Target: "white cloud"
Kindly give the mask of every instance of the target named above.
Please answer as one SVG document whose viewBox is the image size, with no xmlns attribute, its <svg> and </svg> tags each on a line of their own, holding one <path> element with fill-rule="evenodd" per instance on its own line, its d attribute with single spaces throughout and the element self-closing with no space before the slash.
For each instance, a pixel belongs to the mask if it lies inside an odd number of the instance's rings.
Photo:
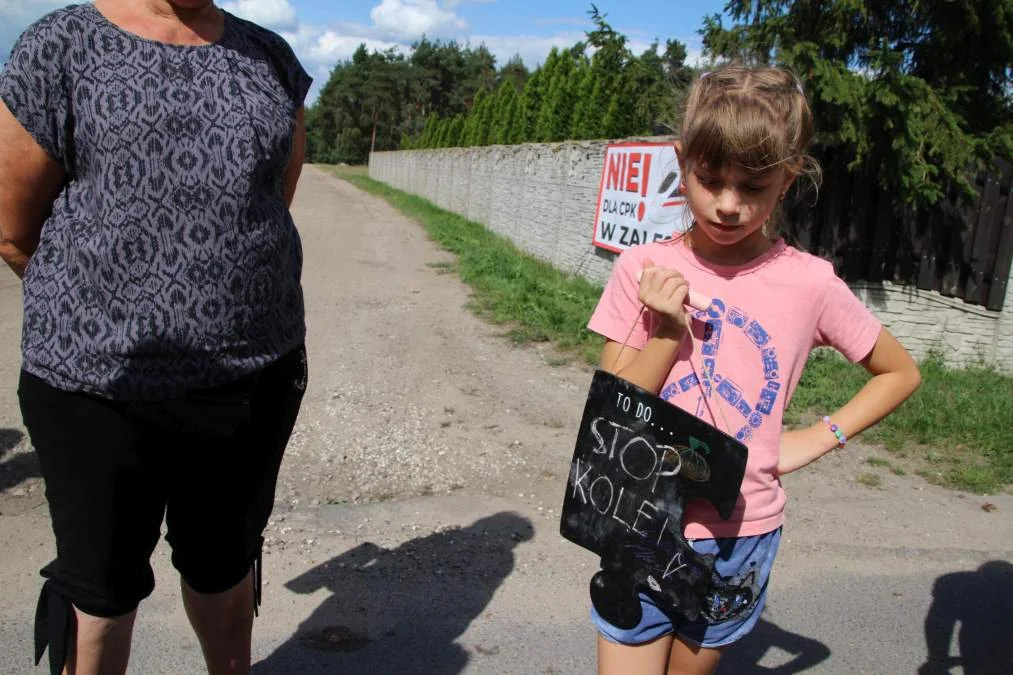
<svg viewBox="0 0 1013 675">
<path fill-rule="evenodd" d="M 295 31 L 284 31 L 279 34 L 290 44 L 304 67 L 314 80 L 307 97 L 307 105 L 312 104 L 327 81 L 332 70 L 337 63 L 350 59 L 360 44 L 365 44 L 368 51 L 383 51 L 392 47 L 399 48 L 405 53 L 409 53 L 409 48 L 401 43 L 380 40 L 364 35 L 362 31 L 355 31 L 351 34 L 341 29 L 328 28 L 316 25 L 300 24 Z"/>
<path fill-rule="evenodd" d="M 553 47 L 562 48 L 570 47 L 584 37 L 583 33 L 559 33 L 551 36 L 532 36 L 528 35 L 506 36 L 473 35 L 467 40 L 473 47 L 483 43 L 495 57 L 498 66 L 502 66 L 512 57 L 519 54 L 527 67 L 533 69 L 542 63 Z"/>
<path fill-rule="evenodd" d="M 688 65 L 698 67 L 702 66 L 705 62 L 703 56 L 701 48 L 688 47 L 685 62 Z"/>
<path fill-rule="evenodd" d="M 451 10 L 440 6 L 435 0 L 380 0 L 382 2 L 371 10 L 370 15 L 377 28 L 389 37 L 401 40 L 411 40 L 425 35 L 434 38 L 452 38 L 461 36 L 467 32 L 468 24 Z"/>
<path fill-rule="evenodd" d="M 296 29 L 299 25 L 295 9 L 288 0 L 234 0 L 221 3 L 222 9 L 260 25 L 280 31 Z"/>
<path fill-rule="evenodd" d="M 350 59 L 360 44 L 365 44 L 368 51 L 381 51 L 394 47 L 404 47 L 398 43 L 380 40 L 364 36 L 347 34 L 331 29 L 326 29 L 316 26 L 301 25 L 296 32 L 283 32 L 282 36 L 290 43 L 305 65 L 326 65 L 329 69 L 339 61 Z"/>
</svg>

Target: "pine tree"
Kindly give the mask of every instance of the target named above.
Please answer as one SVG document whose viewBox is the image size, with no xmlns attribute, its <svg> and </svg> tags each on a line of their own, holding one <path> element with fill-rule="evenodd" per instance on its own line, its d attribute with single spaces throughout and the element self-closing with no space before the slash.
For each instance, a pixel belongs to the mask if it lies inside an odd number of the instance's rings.
<svg viewBox="0 0 1013 675">
<path fill-rule="evenodd" d="M 527 131 L 527 114 L 526 99 L 523 91 L 515 100 L 511 117 L 511 123 L 510 130 L 507 141 L 510 144 L 519 144 L 528 142 L 529 138 Z"/>
<path fill-rule="evenodd" d="M 602 70 L 599 62 L 592 59 L 592 65 L 584 73 L 578 89 L 577 100 L 570 126 L 570 137 L 574 139 L 592 139 L 601 137 L 602 121 L 604 117 L 606 106 L 601 99 L 602 93 Z"/>
<path fill-rule="evenodd" d="M 478 110 L 478 117 L 475 129 L 475 134 L 473 138 L 474 145 L 479 146 L 489 145 L 489 138 L 495 115 L 495 96 L 490 94 L 484 100 Z"/>
<path fill-rule="evenodd" d="M 602 121 L 602 130 L 605 137 L 611 139 L 617 139 L 626 136 L 626 122 L 620 102 L 621 97 L 619 92 L 615 92 L 611 97 L 604 117 Z"/>
<path fill-rule="evenodd" d="M 434 113 L 427 116 L 424 128 L 422 133 L 418 140 L 416 148 L 429 148 L 433 147 L 434 137 L 438 120 L 438 115 Z"/>
<path fill-rule="evenodd" d="M 454 116 L 449 125 L 447 135 L 445 139 L 443 147 L 462 147 L 461 140 L 465 123 L 465 117 L 462 113 Z"/>
<path fill-rule="evenodd" d="M 634 58 L 627 46 L 627 38 L 617 32 L 605 21 L 605 17 L 593 4 L 590 15 L 595 28 L 587 33 L 588 43 L 596 49 L 592 57 L 589 79 L 582 82 L 581 97 L 581 106 L 571 123 L 571 130 L 577 138 L 617 138 L 627 135 L 628 116 L 619 101 L 625 105 L 639 98 L 641 92 L 635 91 L 630 92 L 627 79 L 630 65 Z"/>
<path fill-rule="evenodd" d="M 671 87 L 666 81 L 662 56 L 658 54 L 658 43 L 656 42 L 640 56 L 631 60 L 624 70 L 624 90 L 628 95 L 627 101 L 630 109 L 628 134 L 651 134 L 663 129 L 663 120 L 670 120 L 674 117 L 669 107 L 675 105 Z"/>
<path fill-rule="evenodd" d="M 445 147 L 448 140 L 450 128 L 452 120 L 448 118 L 439 118 L 434 142 L 431 147 L 436 148 L 440 148 Z"/>
<path fill-rule="evenodd" d="M 572 76 L 575 69 L 574 59 L 567 57 L 563 57 L 558 60 L 552 73 L 548 91 L 541 104 L 535 126 L 534 139 L 539 142 L 551 142 L 563 140 L 567 134 L 574 107 L 575 97 L 573 91 Z"/>
<path fill-rule="evenodd" d="M 475 146 L 480 135 L 478 129 L 481 122 L 482 109 L 488 96 L 486 91 L 483 89 L 477 92 L 471 108 L 467 114 L 463 130 L 460 139 L 461 146 L 466 147 Z"/>
<path fill-rule="evenodd" d="M 509 140 L 512 117 L 515 111 L 515 102 L 518 97 L 517 89 L 512 81 L 504 81 L 499 88 L 494 98 L 492 127 L 487 140 L 489 144 L 507 144 Z"/>
<path fill-rule="evenodd" d="M 507 62 L 497 75 L 497 82 L 500 83 L 508 81 L 513 84 L 517 92 L 520 92 L 524 87 L 530 75 L 528 70 L 519 54 L 514 54 Z"/>
<path fill-rule="evenodd" d="M 558 50 L 554 46 L 550 51 L 545 61 L 530 77 L 523 92 L 524 104 L 521 125 L 518 132 L 522 138 L 521 142 L 530 142 L 536 139 L 536 126 L 544 97 L 548 94 L 549 85 L 560 57 Z"/>
</svg>

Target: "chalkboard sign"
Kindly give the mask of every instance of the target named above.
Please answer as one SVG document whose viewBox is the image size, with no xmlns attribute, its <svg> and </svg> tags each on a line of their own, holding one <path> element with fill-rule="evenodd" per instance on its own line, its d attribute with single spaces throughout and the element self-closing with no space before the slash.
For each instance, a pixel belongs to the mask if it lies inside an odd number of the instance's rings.
<svg viewBox="0 0 1013 675">
<path fill-rule="evenodd" d="M 632 628 L 640 621 L 639 591 L 651 594 L 661 605 L 676 608 L 689 619 L 698 618 L 713 589 L 713 556 L 696 554 L 682 536 L 682 520 L 686 499 L 701 498 L 711 501 L 722 518 L 728 519 L 737 501 L 747 461 L 747 449 L 741 442 L 657 396 L 605 371 L 598 370 L 593 377 L 578 435 L 562 509 L 561 533 L 565 538 L 601 556 L 603 569 L 591 580 L 591 597 L 597 611 L 609 622 L 621 628 Z M 719 589 L 719 595 L 735 594 L 735 589 Z"/>
</svg>

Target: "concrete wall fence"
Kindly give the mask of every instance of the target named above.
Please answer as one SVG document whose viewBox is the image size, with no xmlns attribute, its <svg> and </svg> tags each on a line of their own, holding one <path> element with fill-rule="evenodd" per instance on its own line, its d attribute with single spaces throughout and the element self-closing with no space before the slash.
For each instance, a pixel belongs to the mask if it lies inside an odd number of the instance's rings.
<svg viewBox="0 0 1013 675">
<path fill-rule="evenodd" d="M 574 142 L 405 151 L 373 152 L 369 161 L 369 177 L 401 190 L 424 198 L 442 208 L 479 223 L 514 242 L 521 249 L 548 262 L 561 271 L 581 275 L 601 285 L 606 281 L 616 255 L 591 245 L 598 194 L 607 141 L 582 141 Z M 936 350 L 952 365 L 986 362 L 1013 372 L 1013 283 L 1009 284 L 1003 311 L 995 312 L 929 291 L 894 284 L 857 282 L 851 288 L 917 358 Z"/>
</svg>

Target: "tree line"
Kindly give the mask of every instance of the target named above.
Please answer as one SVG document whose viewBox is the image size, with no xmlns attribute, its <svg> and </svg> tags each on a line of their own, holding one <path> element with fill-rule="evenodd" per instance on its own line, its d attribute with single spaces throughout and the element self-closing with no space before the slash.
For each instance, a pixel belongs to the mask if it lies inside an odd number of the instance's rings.
<svg viewBox="0 0 1013 675">
<path fill-rule="evenodd" d="M 531 72 L 517 55 L 498 70 L 487 48 L 423 39 L 414 44 L 408 57 L 394 50 L 368 52 L 362 44 L 349 61 L 337 64 L 307 117 L 310 161 L 364 163 L 371 150 L 463 146 L 618 137 L 672 132 L 679 100 L 696 72 L 685 64 L 686 46 L 675 39 L 654 45 L 638 57 L 631 52 L 627 38 L 613 29 L 593 4 L 590 13 L 594 27 L 583 40 L 565 49 L 553 48 L 543 63 Z"/>
<path fill-rule="evenodd" d="M 816 114 L 819 158 L 833 158 L 834 165 L 866 174 L 894 193 L 899 203 L 928 206 L 954 191 L 973 192 L 967 169 L 1013 154 L 1013 0 L 729 0 L 724 10 L 730 26 L 718 15 L 706 17 L 701 31 L 708 68 L 729 60 L 786 65 L 799 75 Z M 686 46 L 673 39 L 634 56 L 625 37 L 614 30 L 591 4 L 592 29 L 573 47 L 555 50 L 531 73 L 517 56 L 498 69 L 487 48 L 425 39 L 416 42 L 407 56 L 393 50 L 369 53 L 362 45 L 350 60 L 337 65 L 308 115 L 310 161 L 364 163 L 370 151 L 623 137 L 676 132 L 679 103 L 698 72 L 686 64 Z"/>
<path fill-rule="evenodd" d="M 656 42 L 638 57 L 628 47 L 627 38 L 614 30 L 593 5 L 590 15 L 595 28 L 586 34 L 586 39 L 566 49 L 553 48 L 542 65 L 518 88 L 516 79 L 506 79 L 494 90 L 477 92 L 470 110 L 452 115 L 430 114 L 420 136 L 403 138 L 401 147 L 409 149 L 627 137 L 654 133 L 673 134 L 678 103 L 694 76 L 694 71 L 685 64 L 686 46 L 677 40 L 667 40 L 663 48 Z"/>
</svg>

